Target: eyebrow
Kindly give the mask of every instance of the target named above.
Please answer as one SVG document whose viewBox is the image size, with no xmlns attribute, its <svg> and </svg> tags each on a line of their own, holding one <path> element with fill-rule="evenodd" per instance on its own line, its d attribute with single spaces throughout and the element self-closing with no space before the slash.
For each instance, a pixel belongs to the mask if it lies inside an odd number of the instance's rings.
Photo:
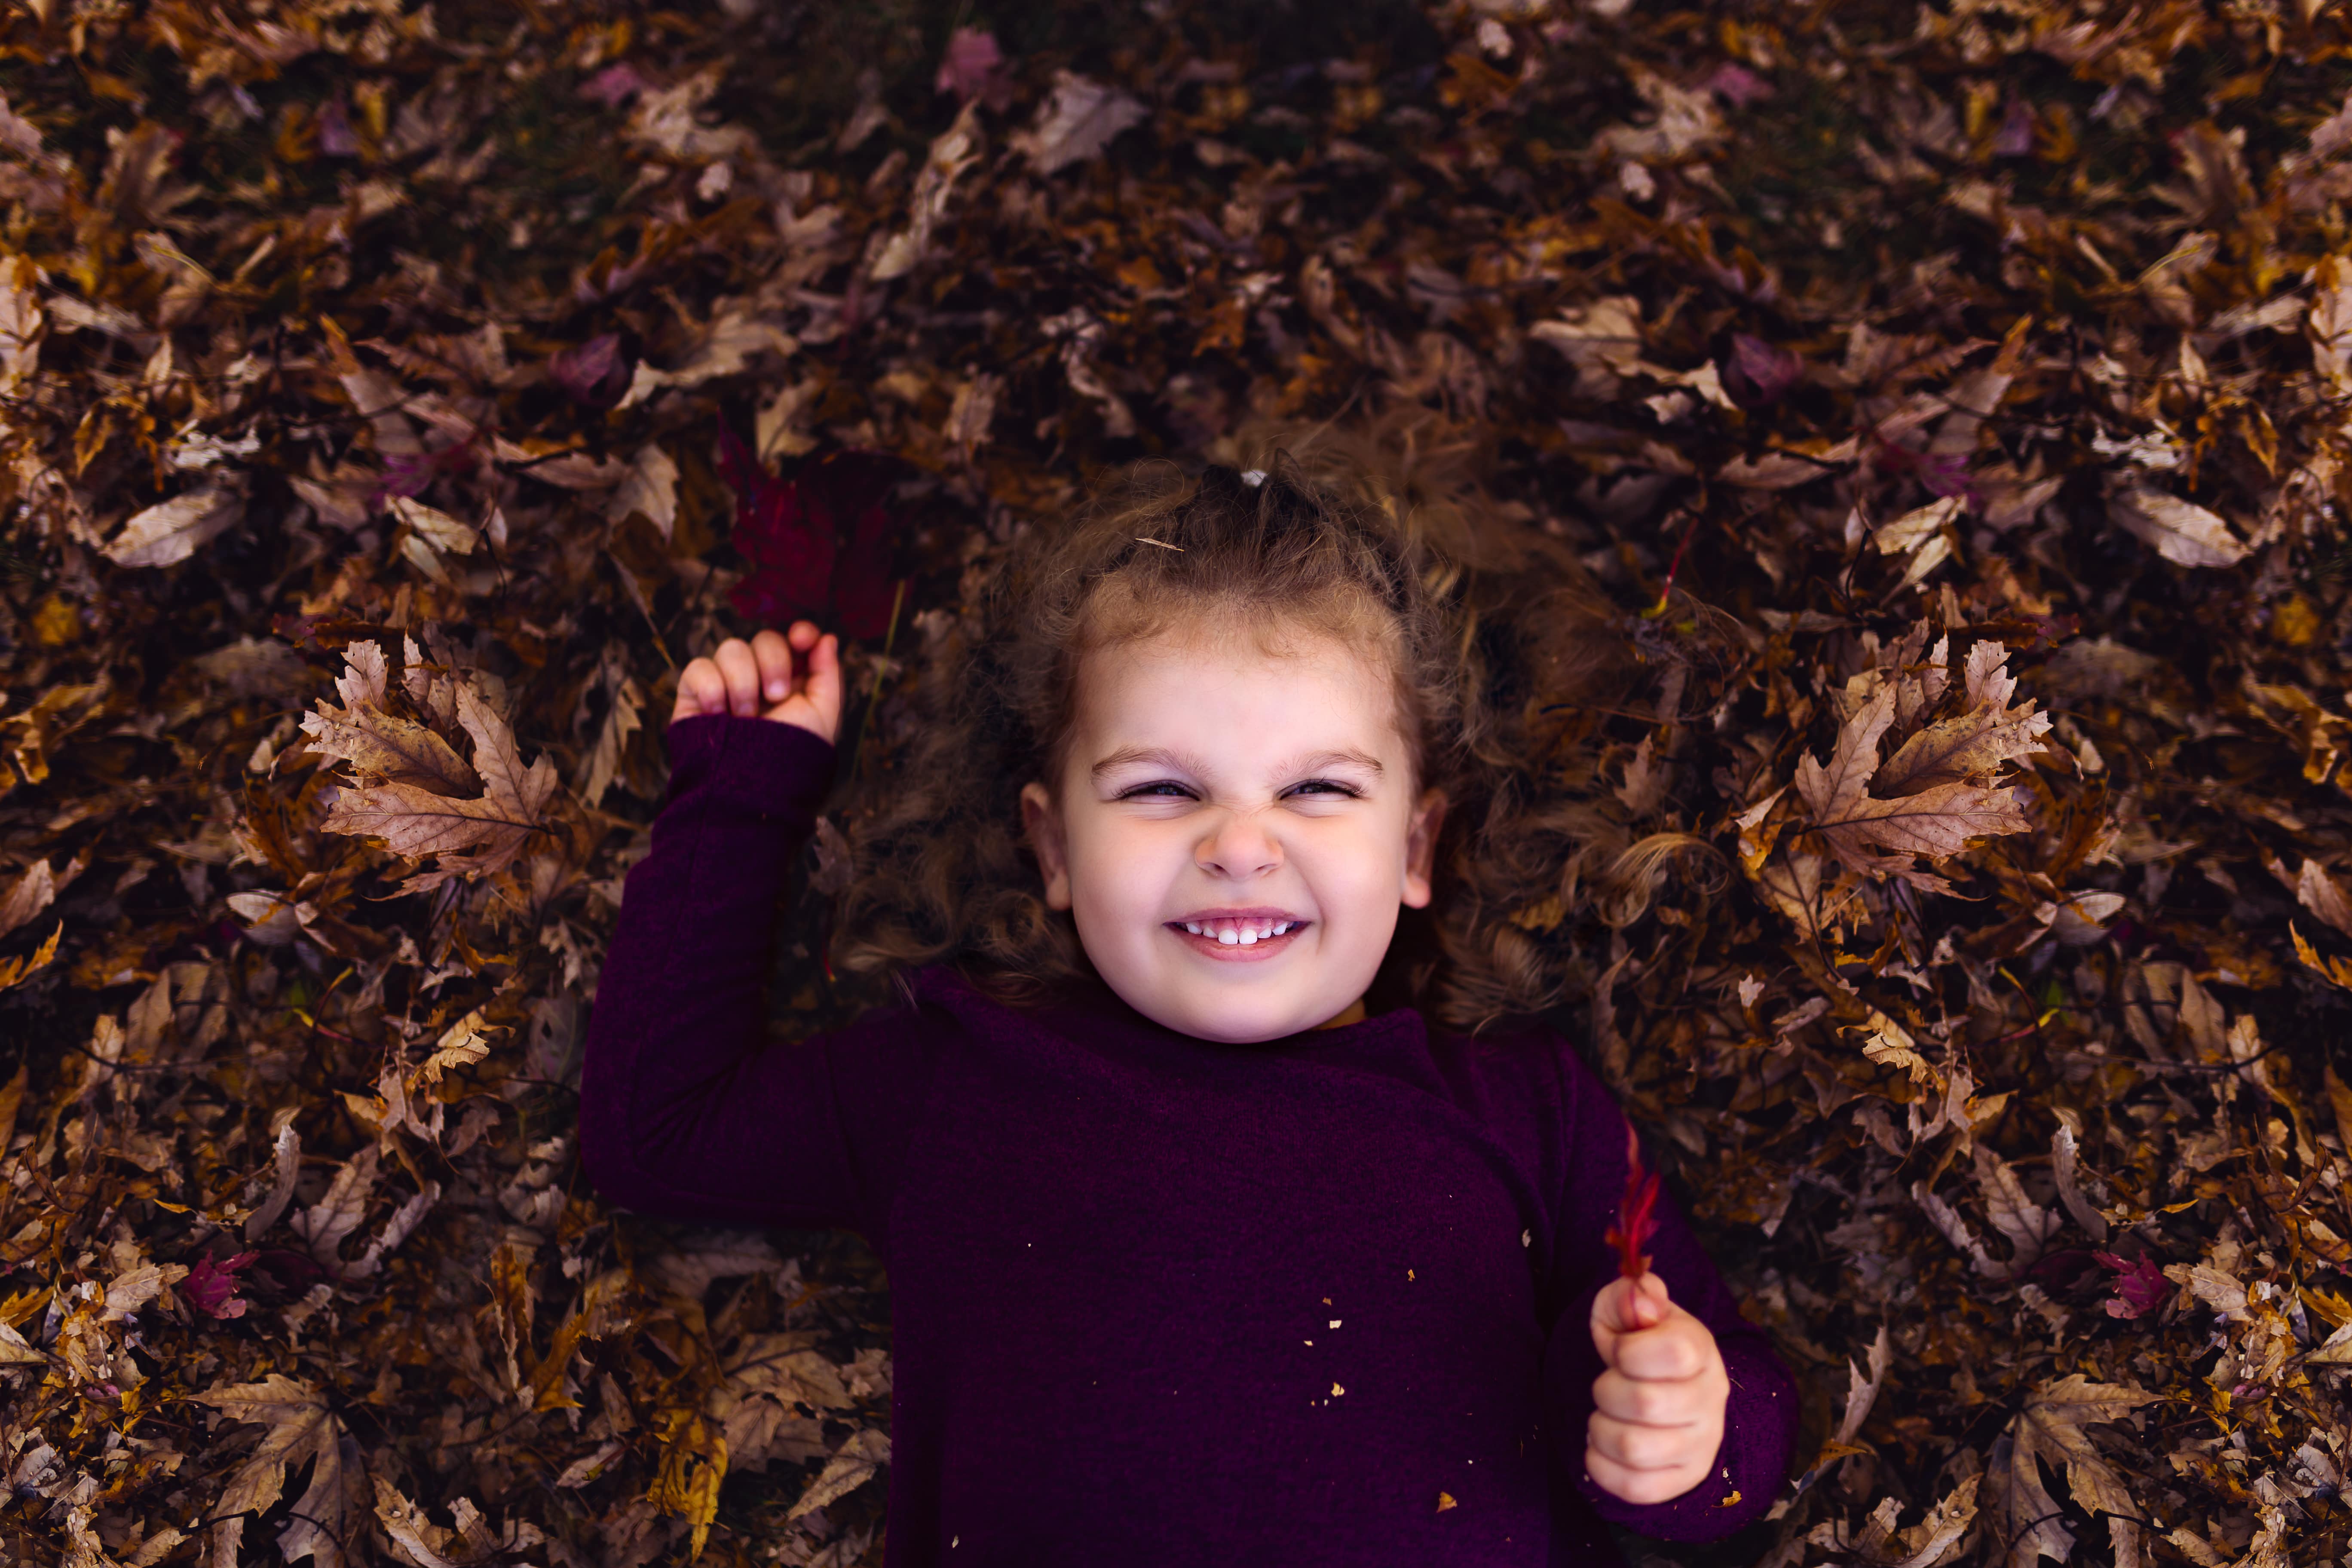
<svg viewBox="0 0 2352 1568">
<path fill-rule="evenodd" d="M 1112 752 L 1092 765 L 1089 775 L 1097 778 L 1113 770 L 1134 763 L 1156 763 L 1199 776 L 1210 771 L 1196 758 L 1162 748 L 1125 747 Z M 1317 772 L 1337 763 L 1362 768 L 1377 777 L 1385 773 L 1381 761 L 1357 750 L 1345 749 L 1312 753 L 1275 770 L 1277 776 Z"/>
</svg>

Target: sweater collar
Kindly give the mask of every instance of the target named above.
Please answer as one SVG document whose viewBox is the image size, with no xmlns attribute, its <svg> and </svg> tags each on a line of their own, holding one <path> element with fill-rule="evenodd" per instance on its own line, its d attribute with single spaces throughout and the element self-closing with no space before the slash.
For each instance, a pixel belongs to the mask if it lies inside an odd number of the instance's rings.
<svg viewBox="0 0 2352 1568">
<path fill-rule="evenodd" d="M 1003 1027 L 1020 1024 L 1108 1028 L 1133 1038 L 1200 1050 L 1288 1057 L 1347 1051 L 1394 1041 L 1417 1043 L 1425 1037 L 1425 1020 L 1411 1006 L 1394 1008 L 1340 1027 L 1309 1030 L 1266 1041 L 1238 1044 L 1204 1040 L 1167 1027 L 1140 1014 L 1097 979 L 1081 980 L 1033 1005 L 1016 1006 L 992 999 L 963 975 L 945 965 L 921 970 L 913 979 L 918 997 L 939 1004 L 973 1026 Z"/>
</svg>

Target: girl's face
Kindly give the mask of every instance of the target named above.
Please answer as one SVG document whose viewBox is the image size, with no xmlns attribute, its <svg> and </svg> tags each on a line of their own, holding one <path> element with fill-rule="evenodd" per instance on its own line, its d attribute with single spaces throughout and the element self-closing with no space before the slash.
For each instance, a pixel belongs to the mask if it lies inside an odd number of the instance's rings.
<svg viewBox="0 0 2352 1568">
<path fill-rule="evenodd" d="M 1217 625 L 1126 643 L 1088 655 L 1079 676 L 1076 720 L 1062 778 L 1024 786 L 1022 806 L 1052 908 L 1071 910 L 1082 945 L 1100 975 L 1129 1005 L 1165 1026 L 1205 1039 L 1244 1044 L 1281 1037 L 1338 1019 L 1359 1003 L 1390 945 L 1401 905 L 1425 906 L 1444 798 L 1435 789 L 1418 794 L 1388 671 L 1352 647 L 1320 634 L 1298 630 L 1270 647 L 1248 629 Z"/>
</svg>

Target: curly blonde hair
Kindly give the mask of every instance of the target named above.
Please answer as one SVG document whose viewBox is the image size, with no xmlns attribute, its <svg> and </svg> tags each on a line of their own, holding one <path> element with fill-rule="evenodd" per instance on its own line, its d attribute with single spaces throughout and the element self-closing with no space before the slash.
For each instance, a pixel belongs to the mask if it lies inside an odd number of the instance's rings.
<svg viewBox="0 0 2352 1568">
<path fill-rule="evenodd" d="M 1351 640 L 1390 668 L 1422 783 L 1444 789 L 1450 806 L 1439 847 L 1437 893 L 1428 919 L 1402 927 L 1374 994 L 1412 1002 L 1449 1026 L 1469 1030 L 1557 1007 L 1578 988 L 1577 916 L 1591 912 L 1612 926 L 1637 915 L 1660 871 L 1659 845 L 1633 845 L 1592 769 L 1598 710 L 1632 662 L 1620 616 L 1559 542 L 1508 515 L 1475 481 L 1476 445 L 1419 411 L 1339 428 L 1260 423 L 1235 437 L 1263 481 L 1217 464 L 1194 478 L 1167 460 L 1138 464 L 1057 525 L 1037 525 L 1017 540 L 981 606 L 937 641 L 912 694 L 914 730 L 883 802 L 851 828 L 856 874 L 845 893 L 833 946 L 836 968 L 855 975 L 902 977 L 919 965 L 950 964 L 1000 1000 L 1029 1004 L 1092 975 L 1068 914 L 1051 910 L 1020 824 L 1023 784 L 1059 779 L 1080 662 L 1094 648 L 1152 634 L 1182 614 L 1234 611 Z"/>
</svg>

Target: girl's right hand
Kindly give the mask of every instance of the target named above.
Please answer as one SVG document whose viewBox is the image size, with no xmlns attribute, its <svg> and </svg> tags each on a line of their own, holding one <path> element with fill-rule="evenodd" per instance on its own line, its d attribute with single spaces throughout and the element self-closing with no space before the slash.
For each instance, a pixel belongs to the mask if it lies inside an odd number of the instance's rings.
<svg viewBox="0 0 2352 1568">
<path fill-rule="evenodd" d="M 681 673 L 671 722 L 705 713 L 755 717 L 801 727 L 829 742 L 835 738 L 841 705 L 842 687 L 838 639 L 805 620 L 793 623 L 786 633 L 764 628 L 750 640 L 729 638 L 709 656 L 693 659 Z"/>
</svg>

